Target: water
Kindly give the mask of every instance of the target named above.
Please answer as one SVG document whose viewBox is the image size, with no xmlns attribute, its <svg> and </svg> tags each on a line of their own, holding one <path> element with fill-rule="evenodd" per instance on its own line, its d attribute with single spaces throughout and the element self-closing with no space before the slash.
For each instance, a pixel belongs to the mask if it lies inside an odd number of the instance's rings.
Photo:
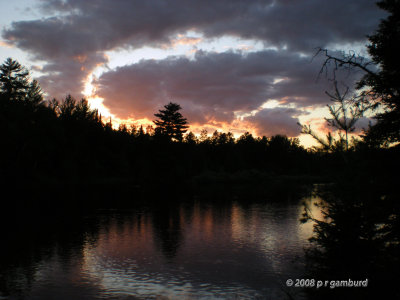
<svg viewBox="0 0 400 300">
<path fill-rule="evenodd" d="M 284 199 L 278 202 L 262 201 L 244 204 L 237 201 L 218 203 L 200 201 L 159 207 L 148 206 L 127 210 L 103 210 L 85 217 L 73 218 L 60 227 L 21 234 L 2 254 L 0 285 L 1 299 L 288 299 L 287 292 L 294 298 L 301 298 L 293 289 L 289 290 L 284 286 L 287 279 L 302 278 L 304 249 L 312 232 L 311 224 L 301 224 L 299 220 L 303 211 L 302 198 L 291 201 Z"/>
</svg>

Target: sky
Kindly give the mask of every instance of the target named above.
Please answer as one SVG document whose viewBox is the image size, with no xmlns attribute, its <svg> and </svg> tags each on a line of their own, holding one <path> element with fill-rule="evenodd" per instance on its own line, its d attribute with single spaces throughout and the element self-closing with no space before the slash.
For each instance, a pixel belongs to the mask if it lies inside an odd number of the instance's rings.
<svg viewBox="0 0 400 300">
<path fill-rule="evenodd" d="M 204 128 L 211 134 L 214 130 L 232 131 L 236 136 L 248 131 L 258 136 L 281 134 L 299 138 L 304 145 L 312 145 L 311 139 L 300 134 L 298 122 L 309 124 L 322 133 L 327 130 L 324 118 L 327 114 L 326 104 L 332 104 L 325 92 L 334 89 L 328 76 L 318 76 L 323 62 L 323 56 L 314 56 L 318 47 L 329 49 L 332 54 L 351 50 L 361 55 L 366 55 L 367 34 L 372 34 L 385 14 L 370 0 L 173 0 L 12 0 L 0 0 L 0 61 L 12 57 L 28 68 L 33 78 L 38 80 L 47 98 L 63 99 L 68 93 L 78 99 L 84 97 L 106 117 L 111 116 L 115 122 L 126 122 L 130 124 L 151 124 L 155 113 L 170 101 L 181 105 L 183 114 L 188 120 L 191 130 L 198 134 Z M 341 84 L 351 87 L 360 74 L 340 75 Z M 360 120 L 359 127 L 365 127 L 369 120 Z"/>
</svg>

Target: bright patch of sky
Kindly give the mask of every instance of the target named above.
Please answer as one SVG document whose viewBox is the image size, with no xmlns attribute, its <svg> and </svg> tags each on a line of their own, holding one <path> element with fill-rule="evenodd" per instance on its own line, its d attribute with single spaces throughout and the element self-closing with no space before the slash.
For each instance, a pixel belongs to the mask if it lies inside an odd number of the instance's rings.
<svg viewBox="0 0 400 300">
<path fill-rule="evenodd" d="M 106 52 L 109 61 L 106 68 L 113 69 L 123 66 L 137 63 L 142 60 L 147 60 L 151 59 L 158 60 L 173 56 L 185 56 L 193 60 L 197 51 L 214 52 L 220 53 L 229 51 L 247 53 L 259 51 L 265 49 L 269 49 L 264 46 L 262 42 L 254 40 L 245 40 L 229 36 L 225 36 L 217 39 L 205 39 L 202 34 L 193 31 L 189 31 L 184 34 L 179 34 L 172 39 L 172 45 L 166 45 L 162 48 L 157 48 L 145 47 L 138 49 L 119 49 Z"/>
<path fill-rule="evenodd" d="M 36 19 L 40 17 L 37 11 L 33 7 L 39 3 L 37 0 L 15 0 L 11 1 L 7 0 L 0 0 L 0 9 L 1 13 L 0 24 L 0 32 L 7 28 L 15 21 L 20 21 Z M 30 70 L 34 76 L 33 63 L 28 54 L 25 52 L 9 45 L 4 41 L 0 34 L 0 63 L 2 63 L 6 58 L 11 57 L 18 60 L 19 62 Z"/>
<path fill-rule="evenodd" d="M 358 42 L 354 43 L 334 43 L 328 44 L 326 48 L 333 52 L 334 51 L 343 51 L 348 54 L 350 50 L 350 52 L 360 56 L 369 57 L 366 46 L 366 43 L 361 43 Z"/>
</svg>

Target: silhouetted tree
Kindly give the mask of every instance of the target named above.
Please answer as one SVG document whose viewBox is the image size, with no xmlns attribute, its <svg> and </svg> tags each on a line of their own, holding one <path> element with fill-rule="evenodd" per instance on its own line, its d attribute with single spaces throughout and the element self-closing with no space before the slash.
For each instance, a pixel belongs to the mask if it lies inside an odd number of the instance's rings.
<svg viewBox="0 0 400 300">
<path fill-rule="evenodd" d="M 33 80 L 29 85 L 29 87 L 27 91 L 26 100 L 27 101 L 35 105 L 41 104 L 43 101 L 43 94 L 41 88 L 36 80 Z"/>
<path fill-rule="evenodd" d="M 137 126 L 133 124 L 132 125 L 131 123 L 129 132 L 131 136 L 135 137 L 138 131 Z"/>
<path fill-rule="evenodd" d="M 400 51 L 400 44 L 393 41 L 400 41 L 400 1 L 396 0 L 385 0 L 377 3 L 380 8 L 385 10 L 390 14 L 386 19 L 382 20 L 377 31 L 373 35 L 369 36 L 370 45 L 368 45 L 368 52 L 372 58 L 372 60 L 379 68 L 377 73 L 367 73 L 360 82 L 359 88 L 370 87 L 370 92 L 375 99 L 379 99 L 383 105 L 384 112 L 380 113 L 376 116 L 378 123 L 370 129 L 370 134 L 374 135 L 377 132 L 383 139 L 387 139 L 392 142 L 396 142 L 400 141 L 400 59 L 399 55 Z"/>
<path fill-rule="evenodd" d="M 232 133 L 230 132 L 227 133 L 215 131 L 212 136 L 211 139 L 211 143 L 216 146 L 229 145 L 227 144 L 233 145 L 234 143 L 234 138 Z"/>
<path fill-rule="evenodd" d="M 354 68 L 362 70 L 365 74 L 359 82 L 356 87 L 360 92 L 359 102 L 367 102 L 376 108 L 379 106 L 380 110 L 376 115 L 377 123 L 366 132 L 366 141 L 380 144 L 391 143 L 400 141 L 400 44 L 393 41 L 400 41 L 400 1 L 396 0 L 384 0 L 377 3 L 380 8 L 385 10 L 390 14 L 387 18 L 381 21 L 378 29 L 373 35 L 369 36 L 370 43 L 367 47 L 369 55 L 372 57 L 372 61 L 367 61 L 364 57 L 358 56 L 353 52 L 337 57 L 330 55 L 326 49 L 319 49 L 318 53 L 325 53 L 326 59 L 320 72 L 327 70 L 327 67 L 333 63 L 334 69 L 345 68 L 349 69 Z"/>
<path fill-rule="evenodd" d="M 142 124 L 137 132 L 137 136 L 140 137 L 144 137 L 145 135 L 145 133 Z"/>
<path fill-rule="evenodd" d="M 287 136 L 283 135 L 276 135 L 271 137 L 268 141 L 268 147 L 276 152 L 285 153 L 295 152 L 299 150 L 304 150 L 304 149 L 301 145 L 300 147 L 300 142 L 298 138 L 288 138 Z"/>
<path fill-rule="evenodd" d="M 182 141 L 183 135 L 187 130 L 188 126 L 187 125 L 187 119 L 183 117 L 179 111 L 182 107 L 178 104 L 170 102 L 170 103 L 164 106 L 165 110 L 159 110 L 159 113 L 155 114 L 155 116 L 160 119 L 153 121 L 157 127 L 155 128 L 156 133 L 167 136 L 168 138 L 173 139 L 178 141 Z"/>
<path fill-rule="evenodd" d="M 146 125 L 146 134 L 150 136 L 153 136 L 155 131 L 153 126 L 152 125 L 148 125 L 147 127 Z"/>
<path fill-rule="evenodd" d="M 27 70 L 16 61 L 9 58 L 0 66 L 0 75 L 1 91 L 11 100 L 19 100 L 24 98 L 25 96 L 28 85 L 28 76 L 29 74 Z"/>
<path fill-rule="evenodd" d="M 127 128 L 126 124 L 122 123 L 123 124 L 119 124 L 118 131 L 118 132 L 122 134 L 127 135 L 129 134 L 128 128 Z"/>
<path fill-rule="evenodd" d="M 36 105 L 40 104 L 43 100 L 42 92 L 40 86 L 36 80 L 31 81 L 29 78 L 29 72 L 15 60 L 8 58 L 0 67 L 0 91 L 6 98 L 10 100 L 19 101 L 23 100 Z"/>
<path fill-rule="evenodd" d="M 345 150 L 348 151 L 349 149 L 349 134 L 355 130 L 355 125 L 359 119 L 363 116 L 365 112 L 369 107 L 362 102 L 357 101 L 357 96 L 353 96 L 348 99 L 347 98 L 349 91 L 348 86 L 343 93 L 339 91 L 338 85 L 337 81 L 334 81 L 334 93 L 325 92 L 331 99 L 335 104 L 333 105 L 328 105 L 329 110 L 332 118 L 326 118 L 328 125 L 343 132 L 343 136 L 340 132 L 339 134 L 341 142 L 343 140 L 345 144 Z"/>
<path fill-rule="evenodd" d="M 255 140 L 251 133 L 247 132 L 246 132 L 240 136 L 237 141 L 237 144 L 242 145 L 250 145 L 254 143 L 255 141 Z"/>
<path fill-rule="evenodd" d="M 334 151 L 349 151 L 349 134 L 355 130 L 355 126 L 358 121 L 370 107 L 370 105 L 358 100 L 358 95 L 349 96 L 349 88 L 346 86 L 344 92 L 341 92 L 338 86 L 338 82 L 334 80 L 334 93 L 326 92 L 326 93 L 334 104 L 332 105 L 327 105 L 331 116 L 331 118 L 325 118 L 329 126 L 339 131 L 336 139 L 330 131 L 325 138 L 321 137 L 311 129 L 310 125 L 303 125 L 298 123 L 302 128 L 302 133 L 311 135 L 320 145 L 322 150 L 331 152 Z M 353 142 L 351 146 L 354 146 L 356 141 L 353 136 Z"/>
<path fill-rule="evenodd" d="M 197 137 L 192 133 L 194 132 L 189 132 L 189 133 L 185 135 L 184 140 L 184 142 L 188 144 L 193 145 L 197 144 L 198 141 Z"/>
<path fill-rule="evenodd" d="M 206 129 L 202 129 L 200 133 L 199 139 L 200 143 L 205 144 L 209 143 L 210 141 L 209 136 L 208 138 L 208 133 Z"/>
<path fill-rule="evenodd" d="M 317 218 L 312 213 L 311 207 L 305 206 L 303 222 L 312 221 L 314 225 L 314 233 L 310 241 L 315 246 L 306 250 L 307 276 L 321 280 L 332 280 L 332 278 L 339 278 L 356 280 L 369 279 L 368 288 L 355 289 L 306 289 L 310 299 L 378 299 L 384 289 L 388 295 L 398 298 L 400 294 L 396 281 L 400 274 L 398 254 L 399 250 L 399 207 L 396 192 L 392 193 L 387 185 L 385 190 L 381 190 L 378 185 L 372 185 L 357 178 L 345 178 L 344 182 L 325 186 L 320 186 L 316 192 L 323 199 L 315 204 L 321 209 L 322 217 Z"/>
</svg>

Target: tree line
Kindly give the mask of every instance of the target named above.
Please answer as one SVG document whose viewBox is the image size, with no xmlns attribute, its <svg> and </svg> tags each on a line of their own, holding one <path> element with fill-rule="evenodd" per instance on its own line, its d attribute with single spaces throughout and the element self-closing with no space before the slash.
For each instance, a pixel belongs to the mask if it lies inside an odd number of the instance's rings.
<svg viewBox="0 0 400 300">
<path fill-rule="evenodd" d="M 198 138 L 191 132 L 187 133 L 187 120 L 179 113 L 180 105 L 173 103 L 169 103 L 155 115 L 158 119 L 154 121 L 156 128 L 120 125 L 118 129 L 114 129 L 110 120 L 104 120 L 97 110 L 91 109 L 86 99 L 78 101 L 69 95 L 62 101 L 55 100 L 45 101 L 37 81 L 30 81 L 26 69 L 13 59 L 8 59 L 0 67 L 0 105 L 1 139 L 3 146 L 0 151 L 3 158 L 1 166 L 3 181 L 10 178 L 49 181 L 69 179 L 74 180 L 83 180 L 121 178 L 143 181 L 164 180 L 177 177 L 187 178 L 208 171 L 221 171 L 232 172 L 247 169 L 267 170 L 272 173 L 289 173 L 296 169 L 306 169 L 310 153 L 300 145 L 298 139 L 279 135 L 271 137 L 255 137 L 248 132 L 236 139 L 233 134 L 215 131 L 211 136 L 204 129 Z"/>
<path fill-rule="evenodd" d="M 322 178 L 326 175 L 340 177 L 344 173 L 367 172 L 371 176 L 386 177 L 396 173 L 400 136 L 399 117 L 399 71 L 397 49 L 390 41 L 398 38 L 399 19 L 396 1 L 383 1 L 378 4 L 392 14 L 387 19 L 383 20 L 377 32 L 369 37 L 371 44 L 367 47 L 373 60 L 367 62 L 355 55 L 339 57 L 332 57 L 326 49 L 319 50 L 326 58 L 321 70 L 333 69 L 333 73 L 342 68 L 357 68 L 366 72 L 357 85 L 355 93 L 350 94 L 348 88 L 341 90 L 334 76 L 334 93 L 327 93 L 334 103 L 328 107 L 332 117 L 327 119 L 329 125 L 340 132 L 337 139 L 330 132 L 326 138 L 318 136 L 309 125 L 301 125 L 303 133 L 311 134 L 321 146 L 306 150 L 297 139 L 279 135 L 268 137 L 256 137 L 247 132 L 236 139 L 232 133 L 215 131 L 211 135 L 204 130 L 197 136 L 188 131 L 187 120 L 180 112 L 180 105 L 171 102 L 155 114 L 154 127 L 120 125 L 118 129 L 114 129 L 111 120 L 104 120 L 97 110 L 91 109 L 87 100 L 77 100 L 70 96 L 62 100 L 45 101 L 38 82 L 29 78 L 29 72 L 15 60 L 9 58 L 0 67 L 0 131 L 1 149 L 0 180 L 5 181 L 36 181 L 40 182 L 118 180 L 143 183 L 170 181 L 176 178 L 185 180 L 206 174 L 243 173 L 255 171 L 269 177 L 287 175 L 309 175 Z M 368 111 L 375 112 L 376 125 L 368 127 L 359 138 L 350 138 L 356 123 Z M 383 170 L 385 164 L 391 167 Z"/>
<path fill-rule="evenodd" d="M 209 135 L 204 129 L 198 137 L 191 132 L 187 132 L 187 120 L 181 115 L 179 103 L 169 103 L 155 115 L 155 128 L 120 125 L 118 129 L 113 128 L 111 120 L 104 120 L 97 110 L 91 109 L 87 100 L 83 99 L 78 101 L 69 95 L 62 101 L 55 100 L 45 101 L 40 87 L 36 80 L 29 80 L 29 72 L 16 61 L 9 58 L 0 67 L 0 130 L 2 145 L 0 154 L 3 159 L 0 167 L 2 180 L 54 182 L 68 180 L 79 182 L 102 180 L 122 180 L 136 182 L 156 182 L 169 181 L 175 178 L 191 178 L 209 173 L 234 173 L 246 171 L 256 171 L 270 176 L 289 175 L 321 175 L 333 166 L 340 167 L 361 153 L 361 147 L 336 147 L 328 146 L 312 150 L 301 146 L 298 139 L 279 135 L 268 137 L 256 137 L 247 132 L 236 139 L 231 132 L 215 132 Z"/>
</svg>

